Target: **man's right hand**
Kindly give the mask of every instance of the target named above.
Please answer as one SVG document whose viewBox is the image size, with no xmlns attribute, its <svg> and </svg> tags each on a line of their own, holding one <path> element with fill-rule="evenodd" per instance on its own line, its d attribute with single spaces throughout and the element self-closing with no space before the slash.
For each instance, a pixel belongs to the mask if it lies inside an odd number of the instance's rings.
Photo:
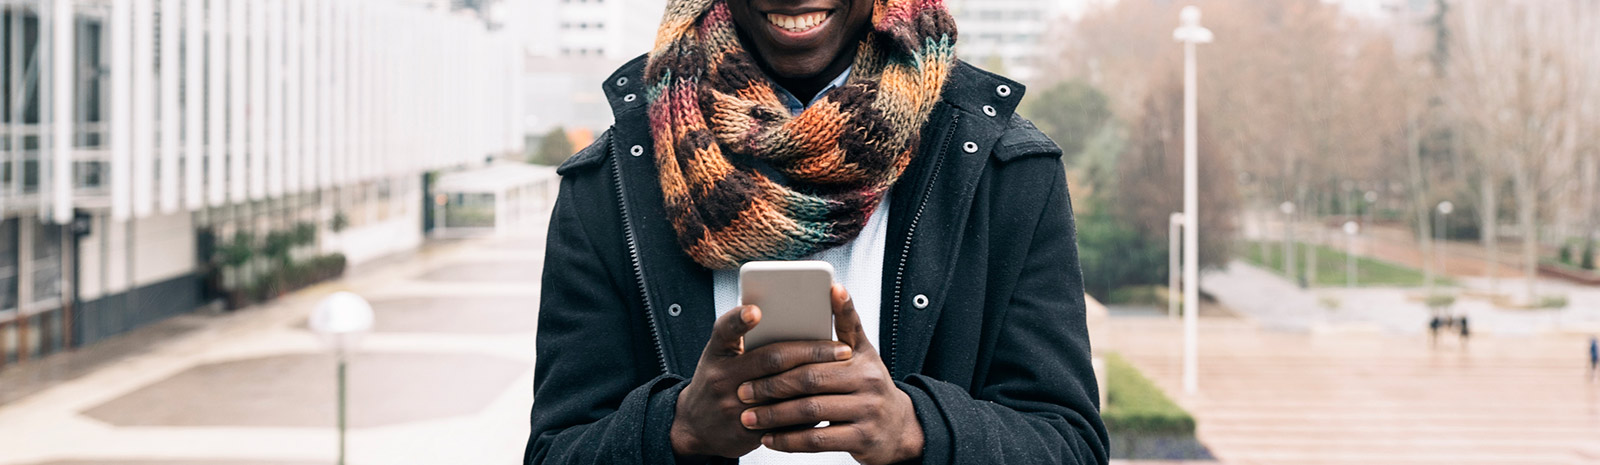
<svg viewBox="0 0 1600 465">
<path fill-rule="evenodd" d="M 704 456 L 741 457 L 758 447 L 764 431 L 747 429 L 740 421 L 741 414 L 751 406 L 738 399 L 737 388 L 744 382 L 784 372 L 802 365 L 847 360 L 852 356 L 849 346 L 833 341 L 801 341 L 778 343 L 763 347 L 757 352 L 744 357 L 743 336 L 761 321 L 761 311 L 755 306 L 742 306 L 724 313 L 714 324 L 711 336 L 688 386 L 680 392 L 670 433 L 674 453 L 681 457 Z"/>
</svg>

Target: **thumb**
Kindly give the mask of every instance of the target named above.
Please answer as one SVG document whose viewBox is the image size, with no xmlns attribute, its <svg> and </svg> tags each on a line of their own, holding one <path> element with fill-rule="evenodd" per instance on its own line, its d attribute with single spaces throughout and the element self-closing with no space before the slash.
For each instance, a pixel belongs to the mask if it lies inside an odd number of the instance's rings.
<svg viewBox="0 0 1600 465">
<path fill-rule="evenodd" d="M 831 289 L 832 312 L 835 326 L 835 330 L 840 342 L 849 346 L 857 352 L 873 349 L 856 310 L 853 301 L 848 292 L 842 285 L 835 283 Z"/>
</svg>

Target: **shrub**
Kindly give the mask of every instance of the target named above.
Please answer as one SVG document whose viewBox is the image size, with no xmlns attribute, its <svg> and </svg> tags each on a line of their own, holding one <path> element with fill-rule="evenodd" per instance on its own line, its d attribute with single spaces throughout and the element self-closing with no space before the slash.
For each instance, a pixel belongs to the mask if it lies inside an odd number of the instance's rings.
<svg viewBox="0 0 1600 465">
<path fill-rule="evenodd" d="M 300 222 L 295 225 L 292 231 L 293 244 L 302 246 L 314 244 L 316 238 L 316 227 L 313 223 L 307 222 Z"/>
<path fill-rule="evenodd" d="M 1456 297 L 1448 294 L 1435 294 L 1427 297 L 1425 303 L 1429 308 L 1433 308 L 1435 309 L 1449 307 L 1455 303 Z"/>
<path fill-rule="evenodd" d="M 1591 240 L 1586 242 L 1580 268 L 1587 270 L 1596 270 L 1596 255 L 1597 253 L 1595 243 L 1596 242 Z"/>
<path fill-rule="evenodd" d="M 1536 305 L 1538 308 L 1551 309 L 1557 309 L 1564 308 L 1569 304 L 1567 297 L 1563 295 L 1548 295 L 1540 297 Z"/>
<path fill-rule="evenodd" d="M 1109 354 L 1106 358 L 1108 403 L 1102 411 L 1102 418 L 1113 435 L 1124 433 L 1163 434 L 1193 434 L 1196 422 L 1191 415 L 1173 402 L 1157 387 L 1136 369 L 1116 354 Z"/>
<path fill-rule="evenodd" d="M 1563 264 L 1572 265 L 1573 263 L 1573 256 L 1571 246 L 1570 244 L 1563 244 L 1559 250 L 1559 262 Z"/>
</svg>

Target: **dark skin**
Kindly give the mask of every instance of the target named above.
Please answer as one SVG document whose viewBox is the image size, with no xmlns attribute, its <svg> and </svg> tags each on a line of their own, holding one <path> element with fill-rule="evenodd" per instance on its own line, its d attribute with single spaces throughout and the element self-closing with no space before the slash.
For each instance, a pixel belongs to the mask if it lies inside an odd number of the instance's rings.
<svg viewBox="0 0 1600 465">
<path fill-rule="evenodd" d="M 764 70 L 777 84 L 803 100 L 808 100 L 852 65 L 858 44 L 870 29 L 875 0 L 728 0 L 728 6 L 743 43 L 762 65 Z M 798 15 L 827 10 L 829 19 L 814 30 L 796 34 L 787 32 L 768 21 L 768 14 Z"/>
<path fill-rule="evenodd" d="M 679 395 L 670 437 L 675 453 L 683 457 L 706 456 L 739 457 L 762 445 L 774 450 L 790 452 L 844 451 L 863 464 L 889 464 L 920 458 L 924 439 L 909 396 L 895 386 L 887 369 L 866 335 L 852 301 L 843 287 L 835 284 L 831 290 L 832 310 L 839 341 L 794 341 L 767 345 L 747 352 L 743 350 L 742 335 L 760 323 L 760 310 L 753 306 L 741 306 L 722 315 L 714 324 L 713 333 L 689 385 Z M 822 421 L 830 422 L 828 427 L 814 428 Z"/>
</svg>

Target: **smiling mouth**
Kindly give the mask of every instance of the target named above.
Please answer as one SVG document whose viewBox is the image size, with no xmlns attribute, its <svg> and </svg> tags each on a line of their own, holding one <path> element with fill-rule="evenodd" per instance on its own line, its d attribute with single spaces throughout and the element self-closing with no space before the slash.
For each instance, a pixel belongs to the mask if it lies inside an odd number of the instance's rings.
<svg viewBox="0 0 1600 465">
<path fill-rule="evenodd" d="M 816 28 L 825 22 L 832 13 L 829 11 L 818 11 L 797 15 L 788 15 L 772 13 L 768 13 L 766 17 L 769 23 L 779 28 L 792 33 L 804 33 Z"/>
</svg>

